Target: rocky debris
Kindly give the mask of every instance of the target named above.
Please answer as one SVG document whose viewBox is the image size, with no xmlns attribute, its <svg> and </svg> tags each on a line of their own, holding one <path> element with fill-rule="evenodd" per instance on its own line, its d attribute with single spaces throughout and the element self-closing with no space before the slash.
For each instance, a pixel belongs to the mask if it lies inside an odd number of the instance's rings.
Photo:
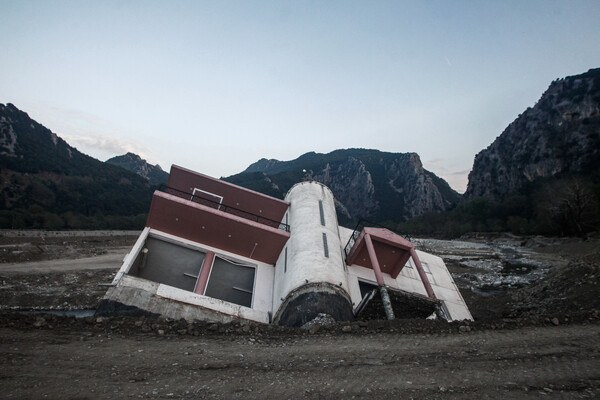
<svg viewBox="0 0 600 400">
<path fill-rule="evenodd" d="M 504 233 L 473 233 L 456 240 L 413 239 L 417 247 L 442 257 L 476 320 L 491 320 L 505 318 L 527 318 L 586 311 L 600 308 L 600 239 L 591 237 L 586 239 L 531 236 L 520 236 Z"/>
<path fill-rule="evenodd" d="M 600 264 L 593 262 L 580 261 L 574 260 L 565 266 L 553 268 L 549 271 L 546 277 L 510 294 L 514 300 L 513 309 L 513 315 L 526 316 L 551 314 L 557 310 L 566 313 L 588 310 L 600 309 Z"/>
<path fill-rule="evenodd" d="M 598 310 L 589 310 L 576 313 L 516 318 L 505 318 L 492 320 L 447 322 L 439 320 L 407 319 L 343 322 L 332 322 L 327 316 L 317 317 L 318 321 L 306 327 L 299 328 L 270 325 L 241 321 L 229 323 L 213 323 L 202 321 L 175 320 L 161 317 L 96 317 L 92 316 L 79 318 L 52 314 L 37 314 L 8 311 L 0 311 L 0 328 L 31 329 L 51 329 L 61 332 L 88 332 L 92 334 L 101 333 L 117 335 L 151 335 L 172 337 L 179 336 L 213 336 L 237 338 L 242 337 L 263 341 L 283 337 L 300 337 L 316 335 L 361 335 L 381 333 L 392 333 L 400 335 L 425 334 L 465 334 L 473 331 L 496 330 L 511 330 L 531 326 L 553 326 L 575 324 L 600 324 L 600 315 Z"/>
<path fill-rule="evenodd" d="M 0 310 L 9 310 L 13 308 L 29 310 L 78 310 L 94 308 L 106 292 L 106 287 L 99 286 L 98 283 L 111 282 L 117 269 L 92 270 L 69 272 L 30 273 L 0 272 Z"/>
<path fill-rule="evenodd" d="M 477 295 L 487 296 L 511 289 L 523 287 L 541 279 L 547 272 L 550 265 L 561 265 L 567 262 L 561 258 L 551 255 L 540 253 L 532 246 L 522 245 L 528 239 L 508 234 L 500 234 L 482 235 L 472 235 L 456 240 L 418 239 L 412 239 L 418 248 L 439 256 L 443 258 L 453 277 L 458 287 L 463 290 L 474 291 Z"/>
<path fill-rule="evenodd" d="M 308 322 L 301 326 L 301 329 L 307 330 L 312 334 L 317 333 L 321 327 L 335 324 L 336 323 L 335 319 L 331 316 L 327 314 L 323 313 L 319 313 L 314 319 Z"/>
<path fill-rule="evenodd" d="M 474 325 L 473 327 L 472 321 L 466 320 L 464 320 L 459 324 L 458 329 L 459 333 L 468 333 L 474 330 Z"/>
</svg>

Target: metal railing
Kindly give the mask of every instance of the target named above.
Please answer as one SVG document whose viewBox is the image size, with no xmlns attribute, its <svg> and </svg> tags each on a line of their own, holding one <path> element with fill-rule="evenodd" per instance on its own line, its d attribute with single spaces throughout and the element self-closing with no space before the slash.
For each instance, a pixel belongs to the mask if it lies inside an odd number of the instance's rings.
<svg viewBox="0 0 600 400">
<path fill-rule="evenodd" d="M 198 194 L 194 194 L 179 190 L 162 184 L 159 189 L 164 192 L 193 202 L 205 206 L 233 215 L 241 217 L 245 219 L 257 222 L 264 225 L 283 230 L 283 231 L 290 232 L 290 226 L 282 222 L 274 220 L 236 208 L 223 203 L 208 199 Z"/>
<path fill-rule="evenodd" d="M 360 234 L 365 227 L 370 227 L 383 228 L 389 230 L 398 235 L 409 241 L 411 240 L 410 236 L 405 234 L 401 234 L 393 229 L 377 223 L 363 219 L 361 219 L 355 227 L 353 232 L 344 248 L 345 257 L 347 258 L 349 254 Z"/>
</svg>

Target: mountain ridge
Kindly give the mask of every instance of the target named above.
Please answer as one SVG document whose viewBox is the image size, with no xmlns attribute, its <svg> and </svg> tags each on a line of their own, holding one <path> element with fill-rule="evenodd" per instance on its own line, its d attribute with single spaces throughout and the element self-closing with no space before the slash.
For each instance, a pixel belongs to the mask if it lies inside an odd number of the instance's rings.
<svg viewBox="0 0 600 400">
<path fill-rule="evenodd" d="M 165 184 L 167 182 L 169 174 L 162 169 L 159 164 L 152 165 L 138 155 L 130 152 L 123 155 L 113 157 L 105 161 L 106 163 L 118 166 L 127 170 L 135 173 L 148 181 L 150 185 L 157 186 L 161 184 Z"/>
<path fill-rule="evenodd" d="M 293 184 L 305 180 L 315 180 L 327 185 L 334 193 L 339 218 L 343 222 L 351 222 L 361 218 L 371 219 L 381 222 L 387 221 L 398 222 L 429 211 L 442 211 L 454 207 L 461 197 L 443 180 L 431 172 L 424 169 L 417 153 L 393 153 L 370 149 L 353 148 L 335 150 L 325 154 L 313 152 L 304 153 L 294 160 L 284 161 L 263 158 L 252 164 L 242 172 L 224 179 L 236 184 L 271 195 L 282 198 Z"/>
</svg>

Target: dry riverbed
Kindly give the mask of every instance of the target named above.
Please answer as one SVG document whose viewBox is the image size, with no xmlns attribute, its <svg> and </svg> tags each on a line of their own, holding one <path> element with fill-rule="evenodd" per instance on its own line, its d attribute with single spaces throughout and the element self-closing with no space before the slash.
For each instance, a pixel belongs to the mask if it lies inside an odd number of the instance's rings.
<svg viewBox="0 0 600 400">
<path fill-rule="evenodd" d="M 138 232 L 32 232 L 0 231 L 0 398 L 315 398 L 537 398 L 543 395 L 558 398 L 596 398 L 600 396 L 599 240 L 525 238 L 476 236 L 460 241 L 417 240 L 418 246 L 444 257 L 476 319 L 475 323 L 409 320 L 357 322 L 318 327 L 306 330 L 248 324 L 220 325 L 145 318 L 79 318 L 36 313 L 24 314 L 15 311 L 92 309 L 106 289 L 98 284 L 110 281 L 137 237 Z M 508 279 L 499 271 L 500 285 L 490 278 L 476 278 L 479 268 L 483 274 L 491 268 L 484 263 L 486 259 L 512 271 L 506 257 L 515 264 L 538 265 L 519 272 L 539 274 L 529 282 Z"/>
</svg>

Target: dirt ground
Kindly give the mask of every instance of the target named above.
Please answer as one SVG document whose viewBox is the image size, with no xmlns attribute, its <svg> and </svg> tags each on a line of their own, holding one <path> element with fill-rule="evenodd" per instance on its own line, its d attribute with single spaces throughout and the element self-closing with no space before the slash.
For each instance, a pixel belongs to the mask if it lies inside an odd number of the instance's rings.
<svg viewBox="0 0 600 400">
<path fill-rule="evenodd" d="M 19 309 L 85 309 L 94 308 L 107 289 L 97 284 L 111 282 L 124 257 L 130 250 L 140 233 L 136 231 L 75 231 L 55 232 L 33 231 L 0 231 L 0 310 Z"/>
<path fill-rule="evenodd" d="M 5 231 L 0 236 L 0 398 L 56 398 L 89 399 L 116 398 L 408 398 L 420 399 L 457 398 L 600 398 L 600 278 L 598 240 L 560 240 L 549 246 L 526 239 L 523 243 L 539 253 L 558 257 L 545 276 L 532 284 L 485 297 L 465 289 L 463 293 L 476 321 L 447 323 L 440 321 L 406 320 L 341 323 L 307 330 L 239 323 L 222 325 L 138 317 L 79 318 L 40 313 L 23 314 L 22 310 L 75 310 L 93 308 L 106 289 L 97 283 L 109 283 L 136 239 L 138 232 L 29 232 Z"/>
</svg>

